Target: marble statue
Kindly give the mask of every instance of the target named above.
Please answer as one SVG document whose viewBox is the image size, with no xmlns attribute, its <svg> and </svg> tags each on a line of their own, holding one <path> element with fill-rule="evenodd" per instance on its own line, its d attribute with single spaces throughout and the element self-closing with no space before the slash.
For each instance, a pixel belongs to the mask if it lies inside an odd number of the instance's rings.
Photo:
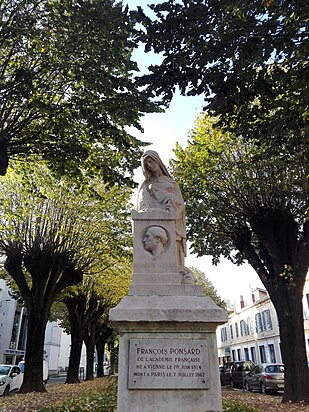
<svg viewBox="0 0 309 412">
<path fill-rule="evenodd" d="M 185 213 L 185 208 L 184 201 L 181 194 L 179 186 L 171 176 L 156 151 L 150 150 L 144 153 L 142 157 L 142 168 L 145 179 L 139 186 L 137 198 L 137 211 L 159 210 L 157 209 L 163 210 L 167 213 L 173 211 L 176 213 L 176 229 L 177 255 L 178 264 L 180 268 L 184 267 L 184 259 L 186 255 L 186 236 Z"/>
</svg>

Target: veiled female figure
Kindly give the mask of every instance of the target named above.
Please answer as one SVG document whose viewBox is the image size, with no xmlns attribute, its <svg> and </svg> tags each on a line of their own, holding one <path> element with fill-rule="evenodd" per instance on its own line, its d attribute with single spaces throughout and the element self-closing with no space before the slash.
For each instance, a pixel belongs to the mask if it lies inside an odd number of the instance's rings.
<svg viewBox="0 0 309 412">
<path fill-rule="evenodd" d="M 137 205 L 137 211 L 143 211 L 157 209 L 164 210 L 167 212 L 176 211 L 176 235 L 178 258 L 178 262 L 181 269 L 184 265 L 184 258 L 186 255 L 186 236 L 185 213 L 185 205 L 178 185 L 171 176 L 156 151 L 150 150 L 145 152 L 142 158 L 142 168 L 145 179 L 140 185 L 138 190 Z"/>
</svg>

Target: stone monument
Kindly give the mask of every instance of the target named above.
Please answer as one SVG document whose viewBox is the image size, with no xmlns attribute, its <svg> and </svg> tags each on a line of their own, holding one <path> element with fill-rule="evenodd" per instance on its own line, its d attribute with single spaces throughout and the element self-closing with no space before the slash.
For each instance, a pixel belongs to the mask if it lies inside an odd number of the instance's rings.
<svg viewBox="0 0 309 412">
<path fill-rule="evenodd" d="M 196 284 L 193 273 L 185 266 L 186 247 L 185 206 L 178 184 L 174 181 L 158 155 L 155 151 L 146 151 L 142 158 L 142 167 L 145 179 L 141 184 L 138 191 L 137 207 L 132 212 L 134 240 L 134 271 L 129 293 L 118 306 L 110 310 L 110 320 L 120 334 L 118 384 L 118 412 L 218 412 L 222 411 L 221 400 L 221 391 L 216 339 L 216 326 L 227 321 L 227 312 L 215 305 L 211 299 L 203 294 L 202 287 Z"/>
</svg>

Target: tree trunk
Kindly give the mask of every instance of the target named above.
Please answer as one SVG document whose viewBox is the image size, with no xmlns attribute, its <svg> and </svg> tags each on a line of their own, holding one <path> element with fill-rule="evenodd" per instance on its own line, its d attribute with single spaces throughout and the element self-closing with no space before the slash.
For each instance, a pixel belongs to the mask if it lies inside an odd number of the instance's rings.
<svg viewBox="0 0 309 412">
<path fill-rule="evenodd" d="M 305 341 L 303 316 L 302 297 L 303 288 L 295 285 L 288 287 L 279 284 L 271 298 L 276 309 L 279 321 L 280 333 L 282 356 L 285 367 L 285 386 L 283 398 L 283 403 L 290 402 L 294 403 L 303 401 L 309 405 L 309 381 Z"/>
<path fill-rule="evenodd" d="M 115 340 L 108 342 L 110 354 L 110 359 L 111 373 L 114 375 L 118 373 L 118 349 L 119 351 L 118 343 L 116 347 L 115 345 Z"/>
<path fill-rule="evenodd" d="M 94 352 L 95 348 L 94 333 L 91 333 L 91 327 L 86 329 L 88 329 L 88 336 L 84 338 L 84 340 L 86 347 L 86 380 L 93 380 L 94 378 L 93 368 L 94 362 Z"/>
<path fill-rule="evenodd" d="M 71 343 L 69 363 L 66 381 L 65 383 L 78 383 L 80 382 L 79 375 L 79 370 L 82 348 L 83 340 L 80 331 L 75 331 L 74 333 L 72 329 L 71 330 Z"/>
<path fill-rule="evenodd" d="M 95 341 L 97 351 L 98 361 L 97 377 L 103 377 L 104 375 L 104 369 L 103 365 L 104 359 L 105 346 L 108 340 L 112 335 L 114 330 L 105 323 L 103 321 L 101 324 L 97 324 L 96 326 Z"/>
<path fill-rule="evenodd" d="M 65 383 L 80 383 L 79 374 L 79 369 L 82 349 L 83 339 L 83 331 L 81 326 L 78 312 L 76 311 L 75 302 L 68 299 L 65 303 L 68 309 L 69 318 L 71 331 L 71 343 L 69 363 L 66 381 Z"/>
<path fill-rule="evenodd" d="M 101 334 L 96 341 L 96 346 L 98 362 L 97 373 L 97 377 L 103 377 L 104 375 L 104 369 L 103 365 L 104 359 L 104 352 L 106 341 Z"/>
<path fill-rule="evenodd" d="M 23 383 L 19 393 L 36 392 L 45 392 L 46 390 L 43 381 L 43 361 L 44 343 L 46 326 L 48 318 L 41 312 L 33 308 L 28 311 L 28 319 L 27 342 L 25 360 L 25 366 Z"/>
<path fill-rule="evenodd" d="M 91 340 L 90 338 L 86 344 L 86 340 L 85 342 L 86 346 L 86 381 L 90 381 L 93 380 L 93 374 L 94 354 L 94 349 L 95 347 L 94 340 L 92 337 Z"/>
<path fill-rule="evenodd" d="M 303 227 L 303 235 L 299 234 L 297 224 L 292 214 L 270 209 L 262 209 L 250 222 L 252 228 L 259 241 L 258 248 L 254 249 L 249 228 L 245 228 L 237 239 L 237 249 L 244 254 L 259 276 L 268 291 L 270 298 L 276 309 L 279 322 L 282 358 L 285 366 L 285 384 L 283 402 L 297 403 L 302 401 L 309 404 L 309 378 L 305 342 L 302 300 L 304 284 L 308 270 L 309 260 L 309 222 L 305 223 Z"/>
</svg>

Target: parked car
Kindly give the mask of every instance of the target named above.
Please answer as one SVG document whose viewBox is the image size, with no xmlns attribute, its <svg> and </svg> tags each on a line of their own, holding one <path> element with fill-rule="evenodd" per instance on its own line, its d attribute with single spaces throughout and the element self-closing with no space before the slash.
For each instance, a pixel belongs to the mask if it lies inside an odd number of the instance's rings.
<svg viewBox="0 0 309 412">
<path fill-rule="evenodd" d="M 220 368 L 220 377 L 221 385 L 231 385 L 235 387 L 243 387 L 243 379 L 246 374 L 255 366 L 253 362 L 249 360 L 245 361 L 234 361 L 228 362 Z"/>
<path fill-rule="evenodd" d="M 48 362 L 45 360 L 43 360 L 43 383 L 46 384 L 47 384 L 49 371 L 48 368 Z M 18 365 L 23 375 L 25 366 L 25 361 L 20 361 L 18 364 Z"/>
<path fill-rule="evenodd" d="M 235 361 L 232 367 L 231 372 L 231 385 L 234 387 L 240 387 L 242 388 L 244 383 L 244 379 L 245 375 L 253 369 L 255 365 L 252 361 L 248 360 L 244 361 Z"/>
<path fill-rule="evenodd" d="M 7 396 L 10 392 L 14 391 L 18 391 L 20 388 L 22 384 L 23 380 L 23 375 L 21 372 L 20 368 L 18 366 L 12 365 L 0 364 L 0 395 Z"/>
<path fill-rule="evenodd" d="M 111 368 L 108 362 L 106 361 L 104 362 L 103 363 L 103 368 L 104 376 L 106 376 L 110 375 L 111 371 Z"/>
<path fill-rule="evenodd" d="M 231 385 L 231 370 L 233 363 L 234 362 L 228 362 L 221 366 L 219 366 L 220 378 L 221 385 Z"/>
<path fill-rule="evenodd" d="M 245 376 L 244 381 L 245 389 L 249 391 L 250 390 L 258 390 L 265 394 L 271 392 L 275 392 L 280 390 L 284 390 L 284 365 L 279 363 L 269 363 L 265 364 L 261 364 L 257 365 Z"/>
</svg>

